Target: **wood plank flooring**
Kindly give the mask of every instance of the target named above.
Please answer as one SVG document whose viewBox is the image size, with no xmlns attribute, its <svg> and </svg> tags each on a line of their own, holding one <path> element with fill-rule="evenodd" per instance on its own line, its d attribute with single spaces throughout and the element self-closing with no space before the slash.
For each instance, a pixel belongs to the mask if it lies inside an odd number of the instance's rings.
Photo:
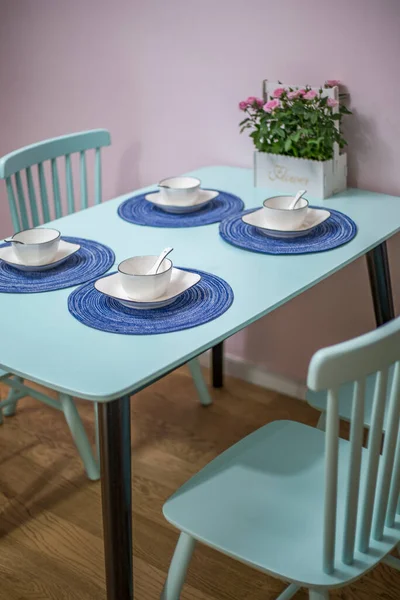
<svg viewBox="0 0 400 600">
<path fill-rule="evenodd" d="M 0 600 L 105 600 L 100 485 L 87 480 L 61 414 L 32 399 L 20 401 L 17 416 L 6 419 L 0 429 Z M 314 425 L 319 415 L 306 404 L 234 379 L 228 379 L 224 390 L 213 390 L 214 404 L 206 409 L 198 404 L 191 379 L 185 369 L 181 369 L 132 398 L 132 442 L 134 527 L 135 600 L 158 600 L 178 534 L 163 518 L 161 508 L 167 497 L 188 478 L 216 455 L 256 428 L 272 420 L 289 418 Z M 285 587 L 282 583 L 202 546 L 197 545 L 181 600 L 274 600 Z M 400 573 L 382 565 L 354 585 L 332 594 L 335 600 L 400 600 Z M 88 430 L 93 430 L 92 406 L 79 401 L 79 408 Z M 302 590 L 294 598 L 304 600 L 309 596 Z M 0 386 L 1 398 L 5 397 L 8 389 Z"/>
</svg>

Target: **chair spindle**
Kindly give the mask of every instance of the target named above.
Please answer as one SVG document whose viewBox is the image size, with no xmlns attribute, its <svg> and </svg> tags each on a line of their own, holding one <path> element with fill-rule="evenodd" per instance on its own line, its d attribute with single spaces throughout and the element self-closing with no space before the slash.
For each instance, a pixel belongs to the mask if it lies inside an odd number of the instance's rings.
<svg viewBox="0 0 400 600">
<path fill-rule="evenodd" d="M 359 551 L 364 553 L 368 551 L 371 533 L 374 504 L 377 482 L 378 471 L 383 430 L 384 417 L 386 401 L 388 374 L 388 368 L 377 373 L 374 390 L 373 403 L 370 433 L 369 431 L 366 477 L 361 506 L 360 534 L 358 544 Z"/>
<path fill-rule="evenodd" d="M 325 448 L 325 489 L 323 543 L 323 569 L 325 573 L 329 574 L 333 572 L 334 568 L 335 544 L 337 509 L 338 462 L 339 424 L 339 415 L 338 394 L 336 389 L 329 389 L 328 395 L 327 422 Z"/>
<path fill-rule="evenodd" d="M 43 222 L 46 223 L 50 220 L 50 215 L 48 201 L 48 196 L 47 192 L 46 181 L 43 167 L 43 163 L 38 163 L 38 172 L 40 191 L 42 210 L 43 218 Z"/>
<path fill-rule="evenodd" d="M 384 446 L 381 466 L 379 475 L 377 504 L 374 516 L 373 531 L 373 538 L 378 541 L 382 539 L 388 503 L 391 476 L 393 471 L 394 458 L 397 441 L 400 413 L 400 363 L 396 361 L 395 366 L 388 411 L 388 417 L 387 421 L 389 425 L 385 434 Z"/>
<path fill-rule="evenodd" d="M 81 150 L 80 155 L 80 182 L 81 204 L 81 208 L 83 209 L 88 207 L 88 201 L 87 180 L 87 176 L 86 161 L 85 152 Z"/>
<path fill-rule="evenodd" d="M 350 455 L 348 475 L 346 505 L 344 523 L 344 533 L 343 542 L 342 559 L 345 564 L 352 564 L 354 558 L 355 540 L 357 520 L 357 512 L 359 497 L 361 465 L 364 425 L 365 382 L 365 380 L 355 382 L 354 386 L 351 425 L 350 442 Z"/>
</svg>

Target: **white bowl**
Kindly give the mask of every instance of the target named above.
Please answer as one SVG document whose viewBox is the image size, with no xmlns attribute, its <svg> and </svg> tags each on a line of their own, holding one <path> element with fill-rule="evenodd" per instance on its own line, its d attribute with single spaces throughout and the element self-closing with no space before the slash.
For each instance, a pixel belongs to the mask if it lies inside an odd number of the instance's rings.
<svg viewBox="0 0 400 600">
<path fill-rule="evenodd" d="M 119 276 L 123 287 L 128 296 L 134 300 L 153 300 L 163 295 L 166 291 L 170 283 L 172 270 L 172 261 L 166 257 L 163 261 L 157 273 L 152 275 L 147 274 L 159 256 L 138 256 L 127 259 L 120 263 L 118 267 Z"/>
<path fill-rule="evenodd" d="M 177 206 L 190 206 L 196 201 L 200 191 L 201 182 L 198 178 L 183 176 L 173 177 L 165 179 L 159 182 L 160 193 L 165 203 Z"/>
<path fill-rule="evenodd" d="M 285 231 L 291 230 L 295 230 L 302 225 L 307 215 L 309 203 L 305 198 L 301 198 L 296 208 L 294 209 L 289 209 L 290 204 L 294 200 L 294 196 L 276 196 L 266 199 L 263 203 L 264 208 L 263 209 L 262 215 L 265 227 L 268 227 Z"/>
<path fill-rule="evenodd" d="M 34 228 L 21 231 L 13 235 L 10 240 L 15 255 L 22 264 L 32 266 L 37 266 L 48 263 L 55 257 L 59 246 L 61 235 L 58 230 L 45 228 Z M 24 243 L 14 243 L 14 240 L 19 241 Z"/>
</svg>

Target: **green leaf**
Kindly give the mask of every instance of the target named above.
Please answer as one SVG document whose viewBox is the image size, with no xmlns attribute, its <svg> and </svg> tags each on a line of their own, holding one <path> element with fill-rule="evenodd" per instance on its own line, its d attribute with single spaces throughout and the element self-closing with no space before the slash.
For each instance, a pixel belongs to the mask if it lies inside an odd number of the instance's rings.
<svg viewBox="0 0 400 600">
<path fill-rule="evenodd" d="M 296 143 L 298 143 L 301 135 L 301 131 L 299 129 L 297 132 L 291 135 L 291 139 Z"/>
<path fill-rule="evenodd" d="M 244 130 L 250 128 L 251 126 L 250 124 L 246 124 L 240 128 L 240 133 L 243 133 Z"/>
<path fill-rule="evenodd" d="M 250 120 L 249 118 L 246 118 L 240 122 L 239 125 L 240 126 L 244 125 L 244 124 Z"/>
<path fill-rule="evenodd" d="M 342 115 L 340 113 L 336 113 L 331 116 L 331 119 L 335 121 L 339 121 L 341 119 Z"/>
<path fill-rule="evenodd" d="M 292 141 L 289 137 L 285 142 L 284 147 L 285 151 L 287 152 L 291 149 L 292 145 Z"/>
</svg>

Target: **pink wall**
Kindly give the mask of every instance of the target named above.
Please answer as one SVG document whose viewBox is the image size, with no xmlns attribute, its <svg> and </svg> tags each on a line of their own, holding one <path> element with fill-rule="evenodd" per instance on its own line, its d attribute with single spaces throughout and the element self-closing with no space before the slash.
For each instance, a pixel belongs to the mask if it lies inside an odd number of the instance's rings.
<svg viewBox="0 0 400 600">
<path fill-rule="evenodd" d="M 400 53 L 400 3 L 396 0 L 338 0 L 329 3 L 318 0 L 246 0 L 148 0 L 144 2 L 124 0 L 35 0 L 3 0 L 0 30 L 2 89 L 0 96 L 1 119 L 0 154 L 46 137 L 101 126 L 110 129 L 114 143 L 104 156 L 104 190 L 107 198 L 175 173 L 210 164 L 251 165 L 252 149 L 248 139 L 238 135 L 238 99 L 259 93 L 263 78 L 317 85 L 329 77 L 342 79 L 350 90 L 355 114 L 348 128 L 351 185 L 400 195 L 399 161 L 400 119 L 398 115 L 400 87 L 397 64 Z M 372 311 L 364 261 L 359 261 L 230 340 L 229 351 L 264 365 L 273 371 L 302 379 L 311 353 L 319 346 L 347 338 L 373 326 Z M 0 203 L 0 236 L 9 233 L 8 214 L 2 189 Z M 393 255 L 399 247 L 398 239 L 389 244 Z M 397 275 L 398 261 L 392 260 L 393 278 Z"/>
</svg>

